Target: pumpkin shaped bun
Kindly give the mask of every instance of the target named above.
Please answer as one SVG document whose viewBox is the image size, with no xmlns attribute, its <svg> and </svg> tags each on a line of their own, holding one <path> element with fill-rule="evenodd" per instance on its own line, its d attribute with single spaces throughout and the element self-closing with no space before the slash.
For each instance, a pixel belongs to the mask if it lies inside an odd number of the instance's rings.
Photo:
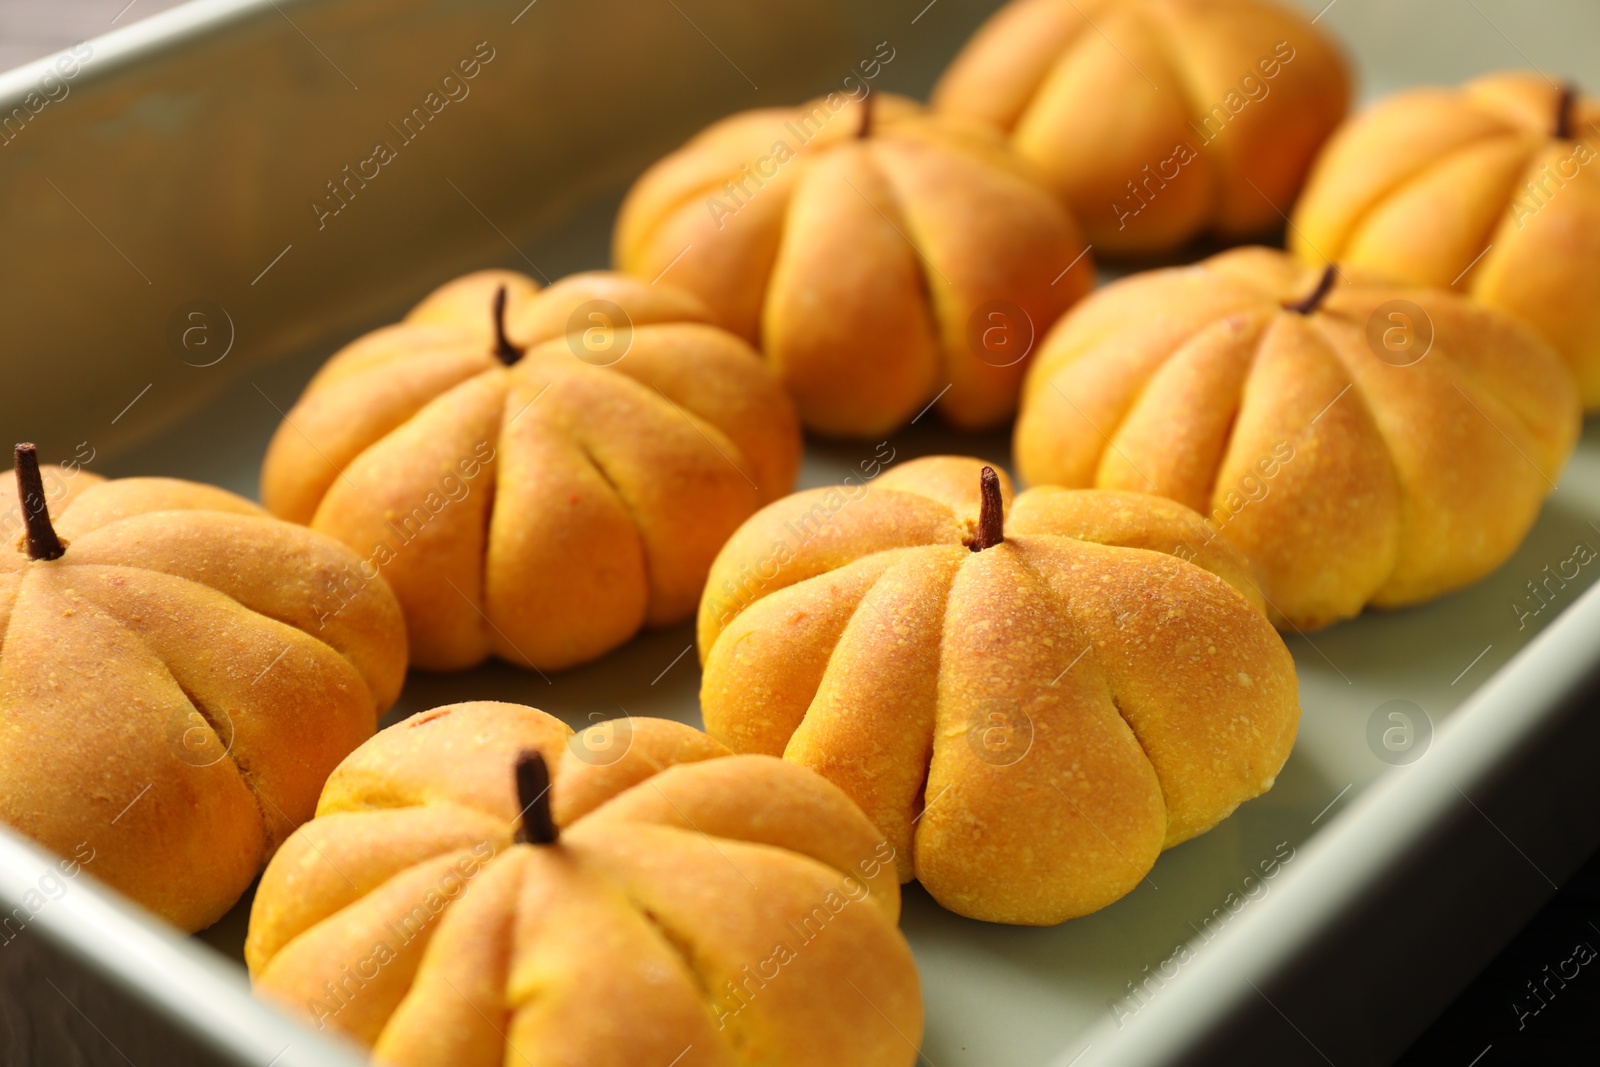
<svg viewBox="0 0 1600 1067">
<path fill-rule="evenodd" d="M 438 670 L 469 668 L 492 655 L 533 668 L 562 668 L 593 659 L 627 640 L 643 626 L 667 625 L 691 615 L 710 562 L 726 537 L 760 505 L 788 491 L 799 465 L 800 436 L 792 405 L 750 346 L 713 325 L 698 299 L 668 287 L 604 273 L 576 274 L 541 291 L 531 279 L 510 272 L 484 271 L 452 281 L 428 297 L 401 322 L 358 339 L 336 354 L 312 380 L 273 438 L 262 473 L 263 502 L 276 514 L 333 535 L 363 555 L 365 570 L 387 578 L 404 608 L 414 666 Z"/>
<path fill-rule="evenodd" d="M 967 429 L 1000 424 L 1014 412 L 1026 357 L 1049 324 L 1093 286 L 1094 268 L 1071 217 L 1033 182 L 1033 174 L 986 128 L 935 120 L 906 99 L 874 93 L 856 101 L 837 93 L 801 107 L 744 112 L 715 123 L 641 176 L 624 201 L 613 238 L 616 266 L 644 278 L 665 277 L 702 298 L 724 326 L 758 345 L 793 398 L 806 427 L 831 436 L 878 436 L 899 427 L 935 402 L 947 421 Z"/>
<path fill-rule="evenodd" d="M 980 120 L 1002 130 L 1074 214 L 1099 256 L 1171 254 L 1204 234 L 1236 242 L 1280 227 L 1320 146 L 1345 115 L 1350 91 L 1344 63 L 1336 47 L 1300 13 L 1272 0 L 1013 0 L 992 16 L 947 70 L 934 92 L 933 105 L 940 114 Z"/>
<path fill-rule="evenodd" d="M 1389 96 L 1342 127 L 1323 151 L 1295 213 L 1289 246 L 1303 260 L 1320 265 L 1329 257 L 1413 284 L 1455 288 L 1485 304 L 1523 317 L 1562 353 L 1577 376 L 1583 402 L 1589 410 L 1600 409 L 1600 100 L 1557 85 L 1531 71 L 1486 75 L 1455 89 L 1417 88 Z"/>
<path fill-rule="evenodd" d="M 1301 265 L 1282 253 L 1254 247 L 1227 252 L 1197 265 L 1133 275 L 1098 292 L 1047 337 L 1029 380 L 1014 442 L 1020 472 L 1031 483 L 1157 492 L 1211 516 L 1225 538 L 1252 560 L 1269 610 L 1278 624 L 1309 629 L 1355 615 L 1367 604 L 1389 607 L 1418 603 L 1473 582 L 1501 564 L 1522 541 L 1575 445 L 1581 422 L 1576 389 L 1559 355 L 1524 325 L 1448 291 L 1401 288 L 1354 273 Z"/>
<path fill-rule="evenodd" d="M 703 712 L 709 733 L 737 751 L 778 755 L 828 777 L 861 806 L 894 846 L 902 878 L 916 877 L 940 904 L 965 916 L 1007 923 L 1049 925 L 1099 909 L 1134 889 L 1164 849 L 1202 833 L 1270 786 L 1292 747 L 1299 717 L 1294 662 L 1254 596 L 1246 563 L 1201 517 L 1170 501 L 1144 494 L 1035 488 L 1013 500 L 1005 478 L 973 458 L 937 457 L 908 462 L 861 486 L 803 491 L 763 509 L 738 532 L 717 559 L 699 617 Z"/>
<path fill-rule="evenodd" d="M 103 479 L 83 470 L 39 466 L 33 445 L 18 445 L 16 479 L 0 478 L 0 511 L 7 534 L 23 526 L 26 533 L 0 550 L 0 820 L 188 932 L 211 925 L 233 906 L 290 831 L 311 816 L 323 782 L 339 761 L 374 733 L 379 715 L 396 700 L 407 664 L 399 604 L 381 580 L 334 592 L 358 557 L 323 534 L 271 518 L 253 504 L 217 488 L 164 478 Z"/>
<path fill-rule="evenodd" d="M 422 713 L 384 731 L 350 756 L 329 780 L 315 818 L 292 837 L 266 872 L 254 902 L 245 954 L 256 990 L 321 1028 L 332 1027 L 371 1047 L 374 1061 L 389 1067 L 498 1067 L 509 1063 L 681 1067 L 911 1067 L 923 1024 L 919 982 L 908 946 L 898 929 L 899 889 L 889 845 L 842 793 L 817 776 L 768 757 L 736 756 L 698 730 L 666 720 L 628 719 L 598 724 L 576 735 L 557 719 L 533 708 L 486 702 L 460 704 Z"/>
</svg>

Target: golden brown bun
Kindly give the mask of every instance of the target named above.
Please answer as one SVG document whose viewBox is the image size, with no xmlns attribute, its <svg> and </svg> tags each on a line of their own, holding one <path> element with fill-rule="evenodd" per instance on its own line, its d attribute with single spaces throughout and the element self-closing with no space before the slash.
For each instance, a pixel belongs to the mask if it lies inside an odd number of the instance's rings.
<svg viewBox="0 0 1600 1067">
<path fill-rule="evenodd" d="M 315 818 L 290 839 L 264 875 L 253 908 L 245 955 L 257 990 L 320 1027 L 333 1027 L 372 1047 L 375 1061 L 393 1067 L 493 1067 L 523 1060 L 535 1067 L 676 1064 L 680 1067 L 889 1067 L 914 1064 L 923 1023 L 920 988 L 909 949 L 898 929 L 899 891 L 892 855 L 882 837 L 840 791 L 811 773 L 765 757 L 737 756 L 691 727 L 652 718 L 603 723 L 575 736 L 561 721 L 529 707 L 483 702 L 435 709 L 390 728 L 353 753 L 329 780 Z M 522 751 L 538 751 L 552 770 L 551 805 L 561 836 L 552 846 L 513 843 L 521 812 L 512 768 Z"/>
<path fill-rule="evenodd" d="M 916 877 L 942 905 L 968 917 L 1019 924 L 1052 924 L 1102 908 L 1136 887 L 1162 849 L 1206 831 L 1246 800 L 1270 788 L 1291 747 L 1298 720 L 1295 670 L 1289 652 L 1251 598 L 1248 565 L 1198 514 L 1145 494 L 1035 488 L 1009 501 L 1004 543 L 972 552 L 978 521 L 980 460 L 938 456 L 907 462 L 853 492 L 811 489 L 768 506 L 747 522 L 718 557 L 701 608 L 702 706 L 708 731 L 737 751 L 778 755 L 828 776 L 865 810 L 896 849 L 902 878 Z"/>
<path fill-rule="evenodd" d="M 235 903 L 289 832 L 311 816 L 325 777 L 351 750 L 372 735 L 379 716 L 398 696 L 406 665 L 404 626 L 397 601 L 382 580 L 345 582 L 360 560 L 331 537 L 271 518 L 253 504 L 216 488 L 157 477 L 105 481 L 87 472 L 44 468 L 45 492 L 66 551 L 59 559 L 34 561 L 9 535 L 0 551 L 0 819 L 181 928 L 193 931 L 214 923 Z M 14 476 L 0 477 L 0 516 L 20 516 Z"/>
<path fill-rule="evenodd" d="M 937 112 L 982 121 L 1002 130 L 1074 214 L 1098 255 L 1171 253 L 1206 233 L 1235 241 L 1275 230 L 1290 207 L 1318 148 L 1345 114 L 1350 90 L 1344 63 L 1336 47 L 1297 11 L 1269 0 L 1012 0 L 983 26 L 943 76 L 932 98 Z"/>
<path fill-rule="evenodd" d="M 1320 157 L 1294 214 L 1289 246 L 1302 260 L 1319 265 L 1328 258 L 1373 269 L 1404 283 L 1455 288 L 1485 304 L 1523 317 L 1562 353 L 1577 376 L 1584 407 L 1600 410 L 1600 99 L 1575 95 L 1568 103 L 1565 136 L 1557 134 L 1563 93 L 1540 73 L 1504 72 L 1475 79 L 1456 89 L 1420 88 L 1391 95 L 1342 126 Z"/>
<path fill-rule="evenodd" d="M 1368 604 L 1389 607 L 1421 602 L 1472 582 L 1496 568 L 1521 542 L 1575 445 L 1581 422 L 1576 390 L 1559 356 L 1525 326 L 1446 291 L 1394 287 L 1350 271 L 1311 315 L 1285 308 L 1317 288 L 1322 272 L 1269 249 L 1251 248 L 1224 253 L 1195 266 L 1139 274 L 1101 290 L 1051 332 L 1030 375 L 1014 442 L 1020 474 L 1030 482 L 1157 492 L 1208 515 L 1255 566 L 1270 615 L 1280 625 L 1311 629 L 1357 614 Z"/>
<path fill-rule="evenodd" d="M 865 104 L 835 94 L 799 107 L 743 112 L 714 124 L 649 170 L 630 191 L 616 223 L 613 257 L 618 268 L 648 279 L 663 275 L 699 296 L 727 328 L 758 344 L 796 402 L 804 425 L 827 435 L 874 436 L 896 429 L 935 399 L 945 418 L 964 429 L 998 424 L 1014 412 L 1027 352 L 1059 314 L 1093 286 L 1094 271 L 1072 218 L 1033 183 L 1033 177 L 986 128 L 934 120 L 905 98 L 872 93 Z M 872 107 L 868 136 L 858 136 L 867 106 Z"/>
<path fill-rule="evenodd" d="M 540 292 L 534 281 L 507 271 L 485 271 L 458 279 L 426 298 L 404 321 L 351 342 L 321 369 L 275 435 L 262 471 L 263 500 L 275 514 L 331 534 L 356 550 L 389 580 L 404 607 L 414 665 L 435 670 L 465 669 L 493 655 L 524 665 L 554 670 L 596 658 L 647 626 L 667 625 L 691 614 L 715 550 L 746 516 L 791 487 L 799 463 L 800 435 L 792 405 L 751 348 L 709 323 L 710 313 L 691 295 L 611 273 L 576 274 Z M 502 285 L 507 291 L 506 334 L 523 353 L 509 368 L 495 356 L 494 302 Z"/>
</svg>

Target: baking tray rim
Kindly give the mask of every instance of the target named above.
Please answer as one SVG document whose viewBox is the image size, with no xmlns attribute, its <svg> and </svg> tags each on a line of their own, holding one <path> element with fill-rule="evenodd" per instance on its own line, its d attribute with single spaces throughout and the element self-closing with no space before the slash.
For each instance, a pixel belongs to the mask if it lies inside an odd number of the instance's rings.
<svg viewBox="0 0 1600 1067">
<path fill-rule="evenodd" d="M 1236 1014 L 1303 950 L 1337 925 L 1341 914 L 1432 833 L 1469 804 L 1475 787 L 1486 785 L 1540 745 L 1554 743 L 1563 721 L 1583 712 L 1568 702 L 1600 669 L 1600 586 L 1589 588 L 1465 699 L 1440 727 L 1431 750 L 1413 764 L 1390 767 L 1369 783 L 1328 824 L 1297 847 L 1296 862 L 1283 868 L 1270 895 L 1252 906 L 1249 922 L 1226 924 L 1192 963 L 1192 971 L 1142 1008 L 1126 1028 L 1117 1028 L 1109 1018 L 1084 1030 L 1050 1067 L 1087 1067 L 1101 1059 L 1084 1055 L 1096 1046 L 1113 1049 L 1117 1065 L 1178 1064 L 1202 1037 Z M 1532 859 L 1523 856 L 1535 872 L 1548 880 Z"/>
<path fill-rule="evenodd" d="M 119 69 L 198 38 L 226 30 L 280 6 L 272 0 L 189 0 L 129 25 L 89 39 L 93 52 L 72 80 L 74 87 L 113 76 Z M 36 87 L 42 75 L 55 72 L 52 65 L 61 49 L 0 73 L 0 111 L 8 112 Z M 291 5 L 295 0 L 282 0 Z"/>
<path fill-rule="evenodd" d="M 329 1040 L 250 992 L 241 966 L 198 940 L 188 937 L 80 872 L 57 899 L 48 899 L 13 937 L 36 934 L 101 977 L 219 1053 L 240 1064 L 270 1063 L 277 1067 L 357 1067 L 365 1060 L 339 1039 Z M 0 899 L 7 911 L 29 891 L 37 891 L 44 874 L 59 871 L 58 858 L 0 825 Z M 55 991 L 81 1012 L 58 986 Z"/>
<path fill-rule="evenodd" d="M 1472 788 L 1504 770 L 1543 734 L 1558 730 L 1569 698 L 1592 672 L 1600 626 L 1600 585 L 1583 594 L 1464 700 L 1442 725 L 1432 750 L 1414 765 L 1388 768 L 1299 848 L 1298 861 L 1282 873 L 1271 896 L 1252 907 L 1249 923 L 1230 923 L 1193 963 L 1193 971 L 1111 1038 L 1110 1020 L 1089 1026 L 1054 1060 L 1054 1067 L 1085 1066 L 1112 1052 L 1118 1064 L 1179 1063 L 1188 1048 L 1240 1010 L 1256 984 L 1263 984 L 1338 921 L 1339 913 L 1465 801 Z M 28 928 L 222 1054 L 243 1061 L 352 1067 L 363 1061 L 344 1043 L 321 1036 L 274 1006 L 251 996 L 238 965 L 202 943 L 182 935 L 91 880 L 78 880 L 62 897 L 31 916 Z M 280 9 L 275 0 L 193 0 L 90 40 L 95 51 L 75 82 L 109 79 L 125 67 Z M 0 825 L 0 900 L 11 905 L 56 863 L 48 854 Z M 0 103 L 19 102 L 51 67 L 55 53 L 0 73 Z"/>
</svg>

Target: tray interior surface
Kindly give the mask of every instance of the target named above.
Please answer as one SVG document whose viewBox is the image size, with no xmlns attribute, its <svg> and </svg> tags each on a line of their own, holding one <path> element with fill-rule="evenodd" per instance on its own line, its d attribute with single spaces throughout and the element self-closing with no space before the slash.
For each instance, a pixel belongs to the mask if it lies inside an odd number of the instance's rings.
<svg viewBox="0 0 1600 1067">
<path fill-rule="evenodd" d="M 1321 632 L 1287 638 L 1300 674 L 1303 715 L 1296 747 L 1275 788 L 1202 837 L 1166 852 L 1138 890 L 1095 915 L 1047 930 L 1010 928 L 963 920 L 944 912 L 915 886 L 908 887 L 904 925 L 921 965 L 928 1010 L 925 1059 L 939 1067 L 1036 1067 L 1072 1053 L 1085 1030 L 1138 1012 L 1128 988 L 1184 946 L 1201 954 L 1217 925 L 1245 926 L 1273 890 L 1262 864 L 1292 867 L 1296 853 L 1381 775 L 1403 775 L 1440 737 L 1458 706 L 1600 576 L 1600 559 L 1583 566 L 1543 604 L 1529 592 L 1581 546 L 1600 554 L 1600 426 L 1590 421 L 1578 450 L 1534 530 L 1511 560 L 1484 581 L 1429 605 L 1393 613 L 1372 613 Z M 437 704 L 470 699 L 510 699 L 544 708 L 576 727 L 620 715 L 661 716 L 698 724 L 698 668 L 690 623 L 644 634 L 596 663 L 546 678 L 495 663 L 457 676 L 413 674 L 386 724 Z M 322 359 L 355 332 L 344 322 L 336 326 L 304 325 L 305 342 L 291 358 L 259 362 L 143 440 L 108 450 L 94 469 L 112 475 L 154 473 L 211 481 L 253 496 L 260 456 L 279 419 Z M 1515 25 L 1516 45 L 1476 24 L 1473 12 L 1427 3 L 1425 13 L 1397 14 L 1381 4 L 1345 0 L 1327 12 L 1327 22 L 1350 46 L 1367 92 L 1522 63 L 1516 52 L 1532 48 L 1535 60 L 1600 84 L 1600 60 L 1574 56 L 1561 25 L 1570 11 Z M 515 235 L 551 274 L 606 264 L 610 219 L 619 190 L 609 188 Z M 1009 433 L 960 436 L 929 418 L 890 437 L 896 463 L 924 454 L 967 452 L 1011 468 Z M 809 441 L 801 486 L 832 485 L 876 451 L 875 444 Z M 1374 716 L 1391 723 L 1379 709 L 1403 711 L 1416 729 L 1413 764 L 1385 762 L 1369 739 Z M 248 896 L 221 924 L 199 936 L 222 953 L 238 959 L 250 903 Z M 526 265 L 501 244 L 490 261 L 516 269 Z M 1512 7 L 1484 4 L 1507 30 Z M 414 255 L 424 260 L 436 250 L 418 246 Z M 1324 4 L 1306 1 L 1299 5 L 1315 14 Z M 1452 47 L 1447 30 L 1469 43 Z"/>
<path fill-rule="evenodd" d="M 1382 774 L 1405 774 L 1409 766 L 1381 760 L 1368 740 L 1370 719 L 1393 700 L 1413 721 L 1415 759 L 1423 759 L 1459 705 L 1600 575 L 1600 558 L 1583 568 L 1538 615 L 1518 616 L 1538 605 L 1527 589 L 1583 545 L 1600 557 L 1600 427 L 1592 423 L 1532 533 L 1511 560 L 1483 582 L 1419 608 L 1379 613 L 1287 640 L 1297 665 L 1303 711 L 1297 744 L 1273 791 L 1244 805 L 1212 832 L 1165 852 L 1140 888 L 1102 912 L 1049 929 L 1011 928 L 965 920 L 945 912 L 915 885 L 907 887 L 904 927 L 922 968 L 928 1011 L 927 1057 L 938 1066 L 1040 1065 L 1051 1062 L 1093 1023 L 1136 1016 L 1140 1003 L 1128 990 L 1185 945 L 1198 954 L 1222 924 L 1243 924 L 1273 889 L 1260 864 L 1292 867 L 1294 853 Z M 649 632 L 595 663 L 543 677 L 496 663 L 460 675 L 413 674 L 386 724 L 442 703 L 473 699 L 511 700 L 541 707 L 577 727 L 623 715 L 669 717 L 699 726 L 699 673 L 691 623 Z M 212 420 L 251 442 L 219 481 L 245 493 L 253 490 L 254 462 L 278 418 L 248 383 L 216 399 L 205 414 L 116 461 L 131 470 L 211 469 Z M 936 425 L 914 427 L 891 438 L 896 463 L 923 454 L 966 452 L 1009 466 L 1008 435 L 959 436 Z M 801 486 L 835 484 L 877 445 L 810 442 Z M 249 899 L 202 938 L 233 957 L 240 955 Z M 288 380 L 305 378 L 315 360 L 273 369 Z"/>
</svg>

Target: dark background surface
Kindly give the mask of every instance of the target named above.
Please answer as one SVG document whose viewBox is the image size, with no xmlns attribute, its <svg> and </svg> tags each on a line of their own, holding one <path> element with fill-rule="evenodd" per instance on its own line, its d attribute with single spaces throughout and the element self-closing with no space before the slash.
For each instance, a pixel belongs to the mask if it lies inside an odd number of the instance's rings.
<svg viewBox="0 0 1600 1067">
<path fill-rule="evenodd" d="M 1537 1064 L 1559 1067 L 1600 1062 L 1600 912 L 1600 853 L 1596 853 L 1432 1025 L 1398 1062 L 1401 1067 L 1429 1067 L 1436 1064 L 1487 1067 L 1504 1064 Z"/>
</svg>

